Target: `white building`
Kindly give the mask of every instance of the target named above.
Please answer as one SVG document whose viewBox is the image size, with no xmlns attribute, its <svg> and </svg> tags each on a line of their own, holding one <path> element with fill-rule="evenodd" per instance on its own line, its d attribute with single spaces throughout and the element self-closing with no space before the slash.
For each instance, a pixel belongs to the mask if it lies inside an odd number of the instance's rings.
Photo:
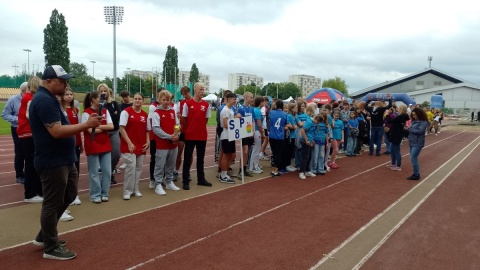
<svg viewBox="0 0 480 270">
<path fill-rule="evenodd" d="M 178 77 L 178 81 L 179 85 L 188 85 L 189 83 L 189 81 L 190 71 L 179 71 Z M 203 83 L 205 87 L 205 92 L 209 91 L 210 81 L 210 75 L 206 75 L 201 73 L 199 73 L 199 82 Z"/>
<path fill-rule="evenodd" d="M 305 97 L 307 96 L 314 91 L 320 88 L 321 88 L 321 79 L 314 76 L 300 74 L 302 75 L 289 75 L 289 82 L 291 82 L 298 86 L 301 90 L 302 92 L 302 96 Z"/>
<path fill-rule="evenodd" d="M 228 90 L 234 91 L 243 85 L 249 85 L 252 83 L 261 88 L 263 87 L 263 77 L 260 77 L 252 74 L 238 73 L 228 74 Z"/>
<path fill-rule="evenodd" d="M 442 95 L 444 100 L 445 108 L 459 109 L 480 108 L 480 86 L 474 84 L 433 68 L 429 68 L 395 80 L 381 83 L 356 92 L 349 95 L 354 99 L 361 98 L 370 93 L 406 93 L 415 100 L 418 105 L 426 101 L 431 102 L 432 95 Z"/>
</svg>

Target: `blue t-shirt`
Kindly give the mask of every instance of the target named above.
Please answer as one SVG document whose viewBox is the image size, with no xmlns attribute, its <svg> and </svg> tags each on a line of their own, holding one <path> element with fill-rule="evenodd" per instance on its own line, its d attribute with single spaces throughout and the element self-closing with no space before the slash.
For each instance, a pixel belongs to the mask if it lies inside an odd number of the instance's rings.
<svg viewBox="0 0 480 270">
<path fill-rule="evenodd" d="M 295 119 L 292 114 L 287 114 L 287 124 L 296 125 L 296 123 Z M 295 138 L 295 130 L 290 130 L 290 138 L 293 139 Z"/>
<path fill-rule="evenodd" d="M 326 142 L 326 137 L 328 133 L 329 135 L 329 128 L 324 124 L 326 123 L 319 123 L 318 133 L 319 137 L 319 140 L 324 143 Z"/>
<path fill-rule="evenodd" d="M 34 165 L 36 169 L 52 168 L 62 166 L 73 165 L 77 160 L 75 152 L 75 136 L 73 135 L 66 138 L 55 139 L 50 134 L 45 126 L 59 122 L 63 125 L 70 125 L 66 112 L 61 108 L 57 98 L 53 95 L 45 88 L 40 86 L 31 102 L 29 109 L 30 123 L 33 138 L 35 146 Z"/>
<path fill-rule="evenodd" d="M 238 113 L 239 113 L 243 116 L 241 117 L 252 116 L 253 119 L 253 111 L 254 111 L 253 107 L 249 106 L 248 107 L 243 105 L 242 105 L 238 107 Z"/>
<path fill-rule="evenodd" d="M 253 120 L 255 124 L 255 130 L 258 131 L 259 131 L 257 120 L 260 120 L 260 123 L 262 123 L 263 117 L 262 119 L 261 110 L 257 107 L 255 107 L 253 111 Z"/>
<path fill-rule="evenodd" d="M 298 113 L 296 117 L 297 123 L 300 122 L 304 122 L 309 118 L 308 115 L 307 115 L 304 113 Z"/>
<path fill-rule="evenodd" d="M 344 124 L 342 120 L 340 119 L 336 119 L 338 120 L 334 120 L 334 124 L 332 138 L 335 140 L 341 140 L 342 138 L 343 131 L 344 127 Z"/>
<path fill-rule="evenodd" d="M 269 138 L 274 139 L 280 140 L 284 140 L 284 129 L 287 122 L 287 114 L 281 110 L 271 110 L 270 115 L 269 137 Z"/>
<path fill-rule="evenodd" d="M 359 124 L 358 120 L 357 119 L 357 118 L 353 119 L 349 119 L 347 123 L 347 127 L 350 128 L 350 127 L 354 128 L 358 128 Z"/>
<path fill-rule="evenodd" d="M 307 138 L 310 142 L 313 142 L 314 140 L 315 133 L 317 129 L 317 125 L 309 118 L 308 117 L 303 126 L 303 128 L 305 131 Z M 301 142 L 305 142 L 303 136 L 300 138 Z"/>
</svg>

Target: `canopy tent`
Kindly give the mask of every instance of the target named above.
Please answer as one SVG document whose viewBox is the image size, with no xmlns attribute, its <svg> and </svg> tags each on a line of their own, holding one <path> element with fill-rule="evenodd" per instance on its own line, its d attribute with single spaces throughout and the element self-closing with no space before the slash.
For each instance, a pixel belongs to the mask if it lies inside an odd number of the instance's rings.
<svg viewBox="0 0 480 270">
<path fill-rule="evenodd" d="M 343 100 L 346 98 L 344 94 L 337 90 L 332 88 L 322 88 L 317 90 L 316 90 L 308 96 L 307 97 L 306 99 L 308 103 L 313 102 L 317 102 L 321 104 L 327 104 L 331 102 L 333 100 Z"/>
<path fill-rule="evenodd" d="M 291 96 L 285 100 L 282 101 L 285 102 L 290 102 L 291 100 L 295 100 L 291 97 L 293 96 Z"/>
<path fill-rule="evenodd" d="M 202 98 L 203 100 L 208 101 L 217 101 L 218 99 L 218 97 L 214 94 L 212 93 L 208 95 L 207 96 Z"/>
</svg>

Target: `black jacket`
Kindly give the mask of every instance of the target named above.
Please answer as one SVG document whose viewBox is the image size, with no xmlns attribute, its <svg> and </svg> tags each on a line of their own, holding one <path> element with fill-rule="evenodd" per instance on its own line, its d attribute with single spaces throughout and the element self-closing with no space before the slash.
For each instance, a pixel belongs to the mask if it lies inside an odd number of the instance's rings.
<svg viewBox="0 0 480 270">
<path fill-rule="evenodd" d="M 392 107 L 392 102 L 391 98 L 389 99 L 388 100 L 388 105 L 385 107 L 377 107 L 374 111 L 373 109 L 375 108 L 367 106 L 370 102 L 370 100 L 367 101 L 365 109 L 370 113 L 371 120 L 371 126 L 374 127 L 383 127 L 383 117 L 386 110 Z"/>
<path fill-rule="evenodd" d="M 406 121 L 408 121 L 410 117 L 406 114 L 401 114 L 399 115 L 398 115 L 394 118 L 387 118 L 387 122 L 388 122 L 392 124 L 389 131 L 389 139 L 391 143 L 398 145 L 400 144 L 403 138 L 405 133 L 404 129 Z"/>
</svg>

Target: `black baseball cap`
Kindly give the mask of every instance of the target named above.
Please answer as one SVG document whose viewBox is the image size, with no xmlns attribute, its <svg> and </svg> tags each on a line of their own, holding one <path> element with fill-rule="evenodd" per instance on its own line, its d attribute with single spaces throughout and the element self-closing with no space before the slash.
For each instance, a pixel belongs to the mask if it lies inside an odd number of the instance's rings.
<svg viewBox="0 0 480 270">
<path fill-rule="evenodd" d="M 59 78 L 67 80 L 76 77 L 73 75 L 71 75 L 66 72 L 60 65 L 52 65 L 47 67 L 46 68 L 42 75 L 42 80 Z"/>
</svg>

